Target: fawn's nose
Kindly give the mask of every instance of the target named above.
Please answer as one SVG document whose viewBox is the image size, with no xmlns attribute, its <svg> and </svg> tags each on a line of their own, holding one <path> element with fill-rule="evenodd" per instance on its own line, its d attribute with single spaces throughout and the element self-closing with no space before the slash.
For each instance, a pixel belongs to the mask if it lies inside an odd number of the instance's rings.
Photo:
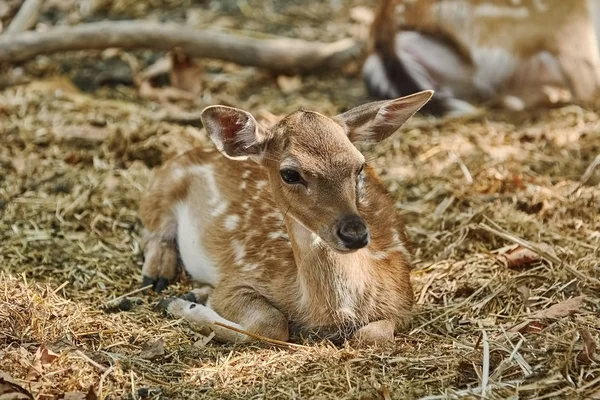
<svg viewBox="0 0 600 400">
<path fill-rule="evenodd" d="M 359 215 L 354 215 L 343 218 L 339 223 L 338 226 L 337 234 L 340 239 L 346 248 L 351 249 L 359 249 L 365 247 L 369 244 L 369 231 L 363 219 Z"/>
</svg>

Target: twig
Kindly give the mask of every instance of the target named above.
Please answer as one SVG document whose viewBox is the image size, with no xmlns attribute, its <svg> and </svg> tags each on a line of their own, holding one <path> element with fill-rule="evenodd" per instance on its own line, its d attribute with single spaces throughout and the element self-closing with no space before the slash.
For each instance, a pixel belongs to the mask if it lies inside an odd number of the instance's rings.
<svg viewBox="0 0 600 400">
<path fill-rule="evenodd" d="M 594 159 L 591 164 L 587 167 L 584 173 L 581 178 L 581 185 L 585 185 L 587 182 L 591 177 L 594 171 L 600 164 L 600 154 L 598 154 Z"/>
<path fill-rule="evenodd" d="M 108 368 L 103 366 L 102 365 L 97 363 L 90 358 L 86 355 L 80 350 L 76 350 L 76 354 L 80 357 L 82 358 L 93 366 L 99 369 L 100 371 L 105 372 L 109 369 Z"/>
<path fill-rule="evenodd" d="M 332 43 L 312 42 L 288 38 L 272 38 L 260 39 L 211 30 L 200 30 L 183 27 L 181 25 L 134 21 L 106 21 L 94 23 L 82 24 L 71 27 L 57 27 L 44 32 L 24 32 L 12 35 L 0 36 L 0 62 L 8 62 L 15 63 L 29 60 L 39 55 L 67 51 L 114 48 L 131 49 L 142 48 L 169 51 L 176 49 L 189 56 L 219 59 L 245 65 L 259 67 L 283 73 L 304 73 L 323 68 L 333 69 L 346 63 L 360 52 L 360 45 L 352 39 L 345 39 Z"/>
<path fill-rule="evenodd" d="M 16 34 L 31 29 L 35 25 L 38 20 L 43 0 L 25 0 L 21 7 L 7 28 L 5 32 L 6 35 Z"/>
<path fill-rule="evenodd" d="M 281 346 L 289 347 L 304 348 L 310 348 L 307 346 L 301 345 L 268 338 L 257 334 L 251 333 L 241 329 L 228 325 L 218 322 L 214 322 L 214 325 L 216 325 L 248 336 L 261 341 Z"/>
<path fill-rule="evenodd" d="M 109 300 L 104 303 L 105 306 L 118 301 L 129 296 L 133 295 L 148 289 L 152 288 L 152 285 L 146 285 L 148 286 L 141 287 L 132 291 L 117 297 L 113 299 Z"/>
<path fill-rule="evenodd" d="M 106 370 L 101 376 L 99 384 L 98 395 L 99 400 L 103 400 L 104 398 L 103 390 L 103 386 L 105 379 L 115 370 L 114 366 L 112 366 Z"/>
<path fill-rule="evenodd" d="M 490 358 L 489 347 L 489 342 L 487 332 L 484 330 L 482 330 L 483 350 L 483 363 L 482 370 L 481 395 L 480 395 L 482 399 L 485 399 L 489 381 Z"/>
<path fill-rule="evenodd" d="M 477 226 L 489 232 L 520 245 L 536 253 L 548 261 L 558 265 L 561 263 L 561 260 L 557 257 L 543 250 L 537 246 L 530 242 L 524 239 L 519 237 L 513 233 L 506 230 L 501 227 L 493 221 L 486 217 L 485 218 L 492 226 L 485 223 L 481 223 Z"/>
</svg>

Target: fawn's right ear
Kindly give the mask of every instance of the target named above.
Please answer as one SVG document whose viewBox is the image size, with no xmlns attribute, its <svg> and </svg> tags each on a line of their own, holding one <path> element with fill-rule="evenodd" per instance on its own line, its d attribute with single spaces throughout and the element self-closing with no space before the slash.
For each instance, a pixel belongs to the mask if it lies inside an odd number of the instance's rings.
<svg viewBox="0 0 600 400">
<path fill-rule="evenodd" d="M 209 106 L 202 111 L 201 117 L 203 124 L 212 140 L 220 152 L 228 158 L 235 160 L 243 160 L 252 159 L 257 162 L 260 162 L 268 139 L 268 135 L 265 129 L 261 127 L 252 115 L 245 111 L 235 108 L 224 106 Z"/>
</svg>

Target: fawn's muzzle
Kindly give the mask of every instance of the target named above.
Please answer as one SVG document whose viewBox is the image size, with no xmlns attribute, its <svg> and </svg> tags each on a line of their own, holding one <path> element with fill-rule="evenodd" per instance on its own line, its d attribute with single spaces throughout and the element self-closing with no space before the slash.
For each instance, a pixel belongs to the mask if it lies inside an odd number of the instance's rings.
<svg viewBox="0 0 600 400">
<path fill-rule="evenodd" d="M 352 216 L 346 217 L 341 220 L 338 225 L 337 235 L 347 249 L 359 249 L 365 247 L 369 244 L 370 237 L 368 227 L 362 218 L 356 214 Z"/>
</svg>

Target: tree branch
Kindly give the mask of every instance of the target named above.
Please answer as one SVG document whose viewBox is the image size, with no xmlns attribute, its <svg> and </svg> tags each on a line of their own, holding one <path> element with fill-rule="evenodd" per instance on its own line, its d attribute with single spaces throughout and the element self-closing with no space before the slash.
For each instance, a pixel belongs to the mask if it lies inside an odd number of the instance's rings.
<svg viewBox="0 0 600 400">
<path fill-rule="evenodd" d="M 21 7 L 7 28 L 4 34 L 14 34 L 29 30 L 35 25 L 38 20 L 43 0 L 25 0 Z"/>
<path fill-rule="evenodd" d="M 55 28 L 45 32 L 24 32 L 16 34 L 0 36 L 0 62 L 16 63 L 32 59 L 39 55 L 67 51 L 111 48 L 134 49 L 142 48 L 168 51 L 178 48 L 188 56 L 219 59 L 245 65 L 264 68 L 283 73 L 304 73 L 325 67 L 330 69 L 340 67 L 354 57 L 360 52 L 360 45 L 351 39 L 346 39 L 331 43 L 313 42 L 288 38 L 259 39 L 210 30 L 197 30 L 179 25 L 132 21 L 110 21 Z"/>
</svg>

